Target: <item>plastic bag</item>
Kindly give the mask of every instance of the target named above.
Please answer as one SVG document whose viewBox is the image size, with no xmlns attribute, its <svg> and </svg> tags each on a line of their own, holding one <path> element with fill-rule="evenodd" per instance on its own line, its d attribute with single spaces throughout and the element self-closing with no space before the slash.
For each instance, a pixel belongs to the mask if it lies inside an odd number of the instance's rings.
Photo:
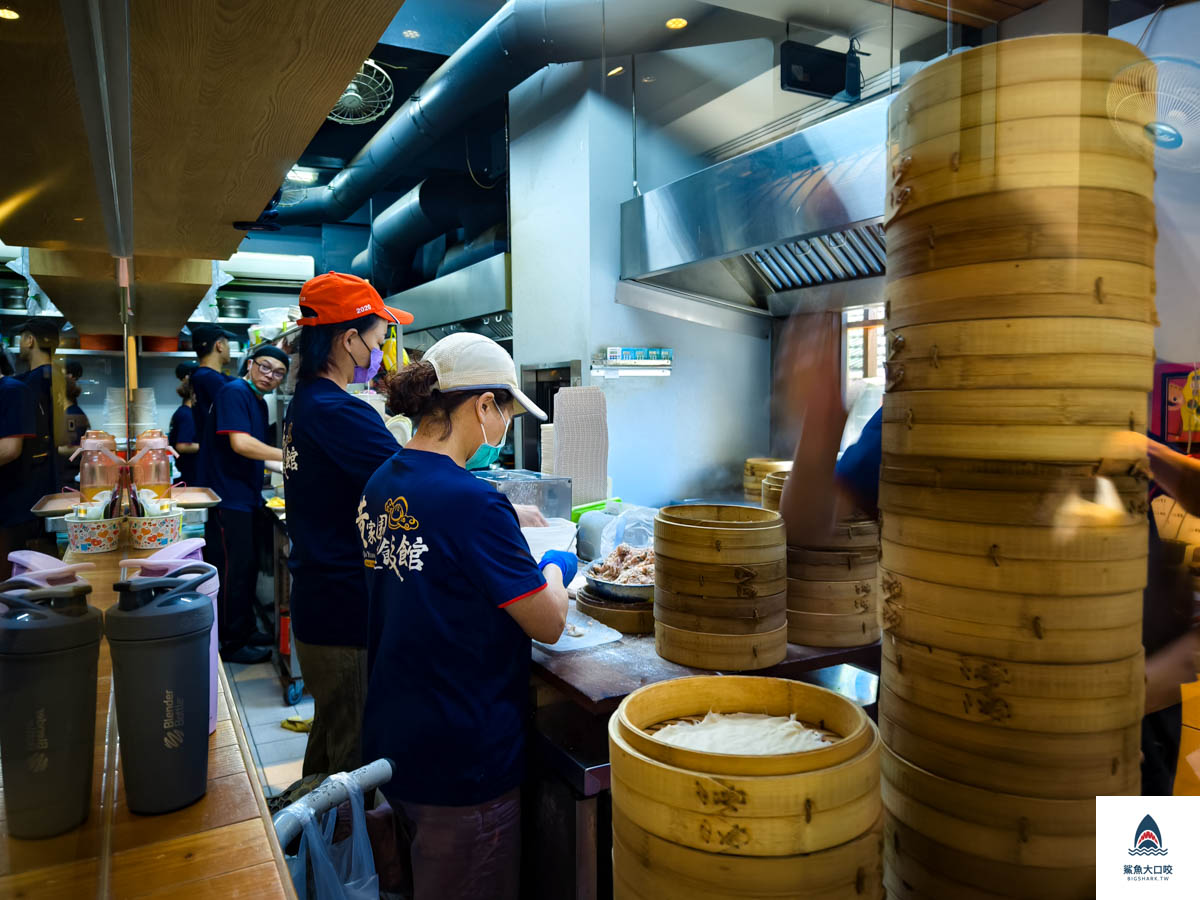
<svg viewBox="0 0 1200 900">
<path fill-rule="evenodd" d="M 654 542 L 654 520 L 658 512 L 658 508 L 635 507 L 629 506 L 605 525 L 600 542 L 600 559 L 604 559 L 620 544 L 625 543 L 635 548 L 652 547 Z"/>
<path fill-rule="evenodd" d="M 299 805 L 289 809 L 289 813 L 301 821 L 302 831 L 297 854 L 293 856 L 284 856 L 298 900 L 336 900 L 345 896 L 342 885 L 329 854 L 329 845 L 333 831 L 333 821 L 329 822 L 324 829 L 318 826 L 314 813 L 307 806 Z"/>
<path fill-rule="evenodd" d="M 366 822 L 363 794 L 356 781 L 346 773 L 337 773 L 330 776 L 330 780 L 343 784 L 349 795 L 351 810 L 351 832 L 348 838 L 330 846 L 330 854 L 343 886 L 342 896 L 348 900 L 376 900 L 379 895 L 377 875 Z M 331 822 L 336 823 L 337 812 L 336 807 L 327 814 Z M 316 900 L 326 900 L 321 896 Z M 330 825 L 330 838 L 333 833 Z"/>
</svg>

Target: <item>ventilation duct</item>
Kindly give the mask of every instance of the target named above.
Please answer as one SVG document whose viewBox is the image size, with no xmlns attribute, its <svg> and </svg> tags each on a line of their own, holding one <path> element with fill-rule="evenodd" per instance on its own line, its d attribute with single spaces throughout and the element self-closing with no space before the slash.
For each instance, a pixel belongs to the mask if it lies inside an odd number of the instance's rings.
<svg viewBox="0 0 1200 900">
<path fill-rule="evenodd" d="M 343 170 L 324 186 L 303 189 L 293 203 L 264 213 L 259 221 L 280 225 L 340 222 L 362 207 L 373 194 L 385 188 L 396 172 L 460 130 L 478 112 L 507 93 L 545 65 L 640 53 L 660 48 L 664 40 L 662 10 L 654 3 L 614 3 L 609 0 L 509 0 L 492 18 L 436 70 L 414 96 L 404 103 Z M 687 46 L 690 35 L 672 34 L 672 46 Z"/>
</svg>

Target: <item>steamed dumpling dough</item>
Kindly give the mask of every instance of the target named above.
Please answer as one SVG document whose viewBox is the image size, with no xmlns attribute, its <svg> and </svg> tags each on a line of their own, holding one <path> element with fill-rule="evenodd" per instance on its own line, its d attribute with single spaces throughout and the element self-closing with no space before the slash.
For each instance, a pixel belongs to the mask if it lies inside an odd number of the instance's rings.
<svg viewBox="0 0 1200 900">
<path fill-rule="evenodd" d="M 748 755 L 773 755 L 808 751 L 822 747 L 831 741 L 818 732 L 807 727 L 793 716 L 787 717 L 747 713 L 720 714 L 710 711 L 699 723 L 683 721 L 669 725 L 656 732 L 653 737 L 674 746 L 695 750 L 718 753 Z"/>
</svg>

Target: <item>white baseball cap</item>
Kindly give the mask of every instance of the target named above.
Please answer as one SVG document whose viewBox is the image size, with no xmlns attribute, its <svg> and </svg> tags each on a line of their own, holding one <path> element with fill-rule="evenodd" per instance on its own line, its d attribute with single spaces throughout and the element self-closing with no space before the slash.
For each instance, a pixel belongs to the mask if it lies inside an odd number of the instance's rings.
<svg viewBox="0 0 1200 900">
<path fill-rule="evenodd" d="M 541 421 L 546 421 L 548 416 L 522 392 L 518 386 L 514 361 L 502 347 L 490 338 L 473 333 L 459 332 L 441 339 L 424 354 L 423 360 L 432 364 L 438 376 L 438 389 L 444 393 L 468 391 L 505 390 L 515 397 L 515 414 L 529 413 Z"/>
</svg>

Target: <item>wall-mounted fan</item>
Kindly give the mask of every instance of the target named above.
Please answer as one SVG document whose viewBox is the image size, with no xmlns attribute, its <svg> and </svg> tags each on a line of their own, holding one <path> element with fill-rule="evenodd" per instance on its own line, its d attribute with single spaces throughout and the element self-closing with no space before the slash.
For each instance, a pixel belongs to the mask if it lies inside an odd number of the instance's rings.
<svg viewBox="0 0 1200 900">
<path fill-rule="evenodd" d="M 392 81 L 386 71 L 371 59 L 366 59 L 327 117 L 331 121 L 343 124 L 355 125 L 369 123 L 384 115 L 392 104 L 394 93 Z"/>
<path fill-rule="evenodd" d="M 1111 118 L 1144 123 L 1141 133 L 1133 132 L 1132 140 L 1147 141 L 1155 147 L 1155 162 L 1158 167 L 1187 172 L 1200 172 L 1200 62 L 1166 52 L 1173 28 L 1161 29 L 1162 21 L 1171 18 L 1176 11 L 1160 8 L 1150 20 L 1138 45 L 1149 59 L 1126 67 L 1113 79 L 1108 96 L 1108 111 Z M 1153 34 L 1157 25 L 1160 38 Z"/>
</svg>

